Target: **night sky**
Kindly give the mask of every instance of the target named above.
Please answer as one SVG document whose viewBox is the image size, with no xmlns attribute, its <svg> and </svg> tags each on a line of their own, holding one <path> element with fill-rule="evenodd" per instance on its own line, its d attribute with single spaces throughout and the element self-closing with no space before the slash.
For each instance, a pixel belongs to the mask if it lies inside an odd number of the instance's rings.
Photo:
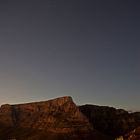
<svg viewBox="0 0 140 140">
<path fill-rule="evenodd" d="M 11 103 L 9 104 L 46 100 L 62 96 L 72 96 L 74 100 L 77 104 L 83 104 L 88 103 L 100 105 L 107 105 L 121 108 L 139 110 L 140 108 L 140 4 L 139 0 L 47 0 L 43 1 L 39 0 L 0 0 L 0 104 Z"/>
</svg>

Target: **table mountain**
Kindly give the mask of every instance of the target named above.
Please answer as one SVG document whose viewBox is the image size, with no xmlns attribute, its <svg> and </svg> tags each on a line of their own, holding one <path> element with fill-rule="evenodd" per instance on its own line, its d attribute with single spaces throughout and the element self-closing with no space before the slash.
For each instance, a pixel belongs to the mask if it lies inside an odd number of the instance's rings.
<svg viewBox="0 0 140 140">
<path fill-rule="evenodd" d="M 0 109 L 0 139 L 3 140 L 11 140 L 9 139 L 23 140 L 27 139 L 28 140 L 58 140 L 69 139 L 80 140 L 93 139 L 104 140 L 106 137 L 95 130 L 94 130 L 92 125 L 90 124 L 88 119 L 80 111 L 78 107 L 76 106 L 71 97 L 65 96 L 67 97 L 63 97 L 47 101 L 30 103 L 13 105 L 5 104 L 7 105 L 2 105 Z"/>
</svg>

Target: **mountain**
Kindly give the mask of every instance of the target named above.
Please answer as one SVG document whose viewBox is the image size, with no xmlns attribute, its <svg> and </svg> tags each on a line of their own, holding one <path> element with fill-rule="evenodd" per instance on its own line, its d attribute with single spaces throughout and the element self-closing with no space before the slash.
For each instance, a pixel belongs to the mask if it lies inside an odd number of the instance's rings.
<svg viewBox="0 0 140 140">
<path fill-rule="evenodd" d="M 96 129 L 101 132 L 105 134 L 107 134 L 115 138 L 116 137 L 127 134 L 129 132 L 140 126 L 140 112 L 138 112 L 130 113 L 122 109 L 116 109 L 112 107 L 103 106 L 89 105 L 82 105 L 84 106 L 79 106 L 80 111 L 88 118 L 90 122 L 93 126 Z"/>
<path fill-rule="evenodd" d="M 51 100 L 38 102 L 11 105 L 7 104 L 0 106 L 0 140 L 140 140 L 140 112 L 136 112 L 130 113 L 122 109 L 116 109 L 112 107 L 91 105 L 76 106 L 71 97 L 67 96 Z"/>
<path fill-rule="evenodd" d="M 2 105 L 0 109 L 0 139 L 3 140 L 11 140 L 9 139 L 24 140 L 26 139 L 31 140 L 71 140 L 69 139 L 78 140 L 96 139 L 99 140 L 109 140 L 110 138 L 100 133 L 94 129 L 87 118 L 84 114 L 80 112 L 79 108 L 76 106 L 71 97 L 66 96 L 66 97 L 57 98 L 52 100 L 47 101 L 30 103 L 13 105 L 5 104 L 7 105 Z"/>
</svg>

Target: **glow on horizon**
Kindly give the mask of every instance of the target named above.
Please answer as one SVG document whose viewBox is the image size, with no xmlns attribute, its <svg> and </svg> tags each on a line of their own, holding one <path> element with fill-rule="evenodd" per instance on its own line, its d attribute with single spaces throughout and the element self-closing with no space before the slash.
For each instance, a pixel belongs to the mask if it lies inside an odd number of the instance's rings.
<svg viewBox="0 0 140 140">
<path fill-rule="evenodd" d="M 55 6 L 50 7 L 48 1 L 38 2 L 37 1 L 5 2 L 0 1 L 1 18 L 0 27 L 0 80 L 0 104 L 4 104 L 6 103 L 13 104 L 36 101 L 46 100 L 62 96 L 72 96 L 76 104 L 94 104 L 111 106 L 119 108 L 138 110 L 140 109 L 140 46 L 139 35 L 140 21 L 139 16 L 140 10 L 138 2 L 134 1 L 129 2 L 121 1 L 104 0 L 98 1 L 90 1 L 88 2 L 79 0 L 75 1 L 74 0 L 68 1 L 58 0 L 60 1 L 55 2 Z"/>
</svg>

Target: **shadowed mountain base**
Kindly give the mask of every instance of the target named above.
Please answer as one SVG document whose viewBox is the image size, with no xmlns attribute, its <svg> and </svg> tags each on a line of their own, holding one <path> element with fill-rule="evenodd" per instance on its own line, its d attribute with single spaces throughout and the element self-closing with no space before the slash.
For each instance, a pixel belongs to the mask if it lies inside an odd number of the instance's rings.
<svg viewBox="0 0 140 140">
<path fill-rule="evenodd" d="M 76 132 L 72 133 L 56 133 L 50 132 L 39 130 L 32 129 L 28 128 L 29 129 L 21 128 L 9 128 L 4 127 L 0 128 L 0 139 L 3 140 L 113 140 L 113 138 L 109 137 L 106 136 L 96 131 L 87 133 Z"/>
</svg>

